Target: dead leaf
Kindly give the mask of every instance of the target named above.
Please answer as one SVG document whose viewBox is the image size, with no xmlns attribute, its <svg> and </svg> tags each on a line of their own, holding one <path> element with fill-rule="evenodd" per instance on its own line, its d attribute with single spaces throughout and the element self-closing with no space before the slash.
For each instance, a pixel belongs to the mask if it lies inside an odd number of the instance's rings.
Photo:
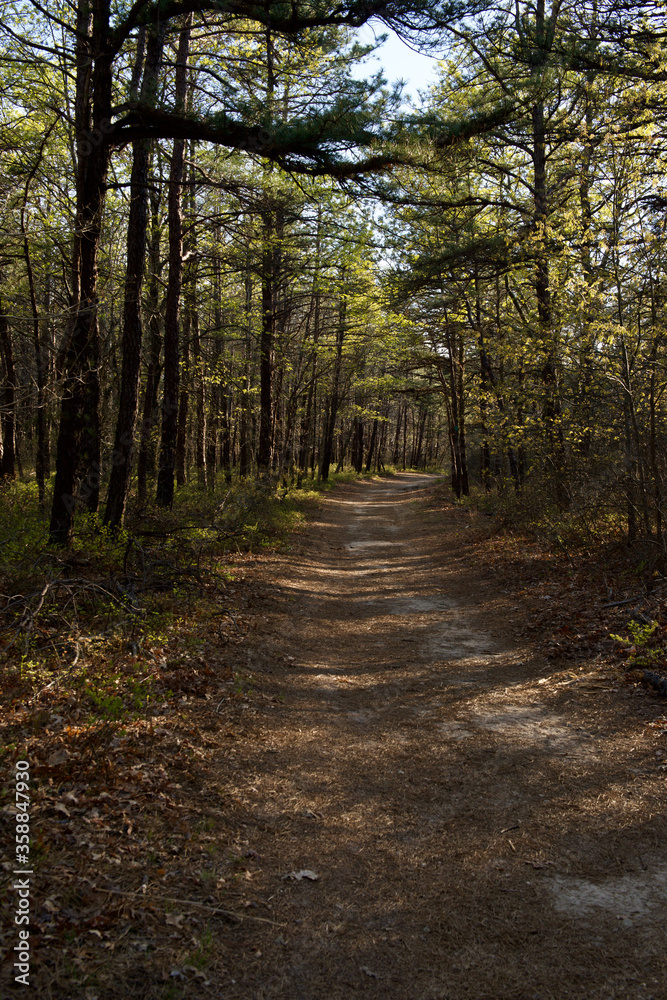
<svg viewBox="0 0 667 1000">
<path fill-rule="evenodd" d="M 181 928 L 184 920 L 185 920 L 185 914 L 181 913 L 177 914 L 167 913 L 165 919 L 166 924 L 172 926 L 179 928 Z"/>
<path fill-rule="evenodd" d="M 319 875 L 311 870 L 303 869 L 299 871 L 294 871 L 287 874 L 282 878 L 298 881 L 305 879 L 315 881 L 319 879 Z"/>
<path fill-rule="evenodd" d="M 207 978 L 205 973 L 201 970 L 191 965 L 184 965 L 182 969 L 186 972 L 192 973 L 197 979 L 201 979 L 205 981 L 203 985 L 210 985 L 210 981 Z"/>
</svg>

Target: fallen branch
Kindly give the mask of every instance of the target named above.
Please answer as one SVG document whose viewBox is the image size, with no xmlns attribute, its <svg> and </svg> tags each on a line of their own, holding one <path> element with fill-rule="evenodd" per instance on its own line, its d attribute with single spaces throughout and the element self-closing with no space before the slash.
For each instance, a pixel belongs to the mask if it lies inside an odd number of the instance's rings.
<svg viewBox="0 0 667 1000">
<path fill-rule="evenodd" d="M 16 642 L 21 635 L 25 637 L 27 651 L 31 635 L 35 632 L 38 617 L 44 612 L 47 598 L 64 592 L 66 599 L 58 611 L 59 616 L 69 607 L 73 608 L 74 622 L 78 622 L 77 598 L 86 596 L 101 597 L 112 602 L 132 615 L 143 615 L 143 609 L 135 603 L 132 593 L 115 580 L 97 582 L 79 578 L 47 581 L 41 589 L 28 595 L 13 595 L 0 610 L 0 615 L 8 616 L 10 620 L 0 632 L 0 637 L 12 636 L 4 650 L 5 654 Z M 74 626 L 70 621 L 69 627 L 71 632 Z"/>
</svg>

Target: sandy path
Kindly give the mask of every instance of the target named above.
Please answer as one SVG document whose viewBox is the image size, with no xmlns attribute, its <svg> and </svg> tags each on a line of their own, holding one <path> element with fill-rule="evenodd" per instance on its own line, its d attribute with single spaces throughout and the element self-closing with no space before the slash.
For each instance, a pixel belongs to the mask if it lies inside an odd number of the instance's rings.
<svg viewBox="0 0 667 1000">
<path fill-rule="evenodd" d="M 515 641 L 512 620 L 522 615 L 503 595 L 502 581 L 487 580 L 483 571 L 464 562 L 439 523 L 422 512 L 431 479 L 408 475 L 335 490 L 293 551 L 264 563 L 258 581 L 267 587 L 255 621 L 248 667 L 256 679 L 258 695 L 237 713 L 245 738 L 232 743 L 219 777 L 243 811 L 242 833 L 229 848 L 239 867 L 235 884 L 255 913 L 280 925 L 244 923 L 219 942 L 227 976 L 223 997 L 259 1000 L 340 1000 L 360 993 L 393 1000 L 583 998 L 647 1000 L 667 997 L 664 920 L 667 903 L 667 833 L 659 804 L 664 775 L 642 776 L 630 745 L 632 723 L 611 692 L 593 697 L 577 685 L 545 679 L 544 666 Z M 318 875 L 317 881 L 284 877 L 305 869 Z"/>
</svg>

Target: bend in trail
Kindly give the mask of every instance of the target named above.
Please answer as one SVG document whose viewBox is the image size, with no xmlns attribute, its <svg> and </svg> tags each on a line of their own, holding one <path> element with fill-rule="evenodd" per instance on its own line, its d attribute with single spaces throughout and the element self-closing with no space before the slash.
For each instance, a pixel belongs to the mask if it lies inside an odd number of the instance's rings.
<svg viewBox="0 0 667 1000">
<path fill-rule="evenodd" d="M 620 725 L 608 727 L 603 748 L 586 727 L 585 707 L 567 691 L 544 685 L 542 665 L 517 641 L 503 587 L 463 558 L 454 540 L 423 507 L 433 478 L 407 474 L 335 489 L 302 537 L 301 551 L 281 554 L 261 567 L 270 586 L 248 660 L 265 696 L 241 712 L 250 740 L 236 743 L 221 768 L 245 810 L 243 832 L 233 846 L 254 892 L 255 912 L 280 925 L 244 924 L 230 932 L 225 959 L 230 975 L 224 996 L 265 1000 L 340 1000 L 361 993 L 393 1000 L 622 997 L 643 1000 L 667 996 L 661 920 L 667 901 L 667 866 L 654 845 L 666 842 L 664 823 L 648 822 L 627 797 L 628 757 Z"/>
</svg>

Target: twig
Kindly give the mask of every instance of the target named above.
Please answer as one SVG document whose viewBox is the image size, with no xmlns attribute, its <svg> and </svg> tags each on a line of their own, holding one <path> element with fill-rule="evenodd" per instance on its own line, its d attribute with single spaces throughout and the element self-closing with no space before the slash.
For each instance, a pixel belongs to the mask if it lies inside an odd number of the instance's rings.
<svg viewBox="0 0 667 1000">
<path fill-rule="evenodd" d="M 247 914 L 241 914 L 218 907 L 212 907 L 197 901 L 164 896 L 150 896 L 135 892 L 130 892 L 95 886 L 91 886 L 100 891 L 147 901 L 156 900 L 181 905 L 195 906 L 213 914 L 220 914 L 234 919 L 255 921 L 286 929 L 288 925 L 264 918 Z"/>
<path fill-rule="evenodd" d="M 607 603 L 601 606 L 601 610 L 622 606 L 634 603 L 634 601 L 638 598 L 635 597 L 625 600 Z"/>
</svg>

